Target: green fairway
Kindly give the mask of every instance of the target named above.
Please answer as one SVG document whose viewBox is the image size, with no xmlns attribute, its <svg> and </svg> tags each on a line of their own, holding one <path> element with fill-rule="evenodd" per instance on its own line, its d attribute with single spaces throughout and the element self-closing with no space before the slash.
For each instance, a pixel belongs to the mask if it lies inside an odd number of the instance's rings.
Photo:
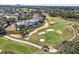
<svg viewBox="0 0 79 59">
<path fill-rule="evenodd" d="M 29 52 L 27 46 L 23 46 L 15 43 L 9 43 L 5 45 L 4 44 L 3 50 L 10 51 L 12 51 L 16 53 L 28 53 Z"/>
<path fill-rule="evenodd" d="M 57 23 L 49 27 L 50 28 L 54 29 L 55 31 L 58 30 L 62 31 L 66 29 L 67 27 L 67 25 L 62 22 L 63 23 Z"/>
<path fill-rule="evenodd" d="M 56 22 L 54 23 L 64 22 L 64 19 L 57 17 L 51 17 L 51 21 Z"/>
<path fill-rule="evenodd" d="M 11 51 L 18 54 L 25 54 L 29 53 L 27 54 L 32 53 L 45 53 L 45 52 L 38 49 L 29 45 L 28 45 L 21 43 L 16 42 L 9 40 L 5 39 L 7 38 L 2 38 L 1 36 L 0 41 L 0 49 L 7 51 Z"/>
<path fill-rule="evenodd" d="M 59 30 L 62 31 L 66 29 L 68 25 L 66 24 L 64 19 L 56 17 L 51 17 L 50 23 L 52 20 L 54 23 L 54 24 L 49 26 L 49 28 L 51 28 L 55 30 Z M 48 19 L 48 21 L 49 21 L 49 20 Z"/>
<path fill-rule="evenodd" d="M 0 40 L 0 45 L 7 42 L 9 40 L 5 40 L 5 39 L 1 37 Z"/>
</svg>

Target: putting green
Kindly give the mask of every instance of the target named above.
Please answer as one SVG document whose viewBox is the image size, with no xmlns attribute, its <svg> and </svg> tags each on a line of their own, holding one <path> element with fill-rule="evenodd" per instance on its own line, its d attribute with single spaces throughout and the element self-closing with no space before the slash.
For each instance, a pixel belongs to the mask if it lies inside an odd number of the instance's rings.
<svg viewBox="0 0 79 59">
<path fill-rule="evenodd" d="M 54 31 L 49 31 L 51 32 L 46 32 L 43 37 L 47 43 L 55 43 L 55 42 L 59 41 L 59 40 L 61 37 L 58 33 Z"/>
</svg>

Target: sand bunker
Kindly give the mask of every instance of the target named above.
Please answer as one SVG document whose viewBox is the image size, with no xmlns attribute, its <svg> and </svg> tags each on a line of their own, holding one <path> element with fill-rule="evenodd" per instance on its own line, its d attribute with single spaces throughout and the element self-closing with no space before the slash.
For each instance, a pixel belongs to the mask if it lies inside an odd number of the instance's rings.
<svg viewBox="0 0 79 59">
<path fill-rule="evenodd" d="M 1 53 L 3 51 L 1 50 L 0 50 Z"/>
<path fill-rule="evenodd" d="M 53 31 L 55 30 L 51 29 L 47 29 L 46 31 L 48 32 Z"/>
<path fill-rule="evenodd" d="M 44 30 L 43 32 L 37 33 L 40 35 L 45 34 Z"/>
<path fill-rule="evenodd" d="M 53 20 L 52 22 L 51 20 L 50 24 L 54 24 Z"/>
<path fill-rule="evenodd" d="M 44 42 L 46 40 L 44 39 L 40 39 L 41 42 Z"/>
<path fill-rule="evenodd" d="M 59 31 L 56 32 L 60 34 L 61 34 L 63 33 L 59 30 Z"/>
</svg>

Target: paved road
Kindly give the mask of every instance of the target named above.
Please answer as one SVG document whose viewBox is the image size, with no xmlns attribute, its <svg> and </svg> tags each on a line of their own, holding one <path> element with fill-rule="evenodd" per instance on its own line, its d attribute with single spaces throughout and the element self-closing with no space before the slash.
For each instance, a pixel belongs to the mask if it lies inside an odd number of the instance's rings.
<svg viewBox="0 0 79 59">
<path fill-rule="evenodd" d="M 18 42 L 27 44 L 35 47 L 39 49 L 43 48 L 42 47 L 42 46 L 37 45 L 33 43 L 26 41 L 24 41 L 12 38 L 8 36 L 3 36 L 6 38 L 10 40 L 12 40 Z"/>
</svg>

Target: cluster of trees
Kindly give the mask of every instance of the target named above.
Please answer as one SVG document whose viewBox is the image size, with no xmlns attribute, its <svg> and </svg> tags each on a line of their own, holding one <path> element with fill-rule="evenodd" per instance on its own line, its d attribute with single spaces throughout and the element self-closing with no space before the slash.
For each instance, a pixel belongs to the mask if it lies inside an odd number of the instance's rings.
<svg viewBox="0 0 79 59">
<path fill-rule="evenodd" d="M 48 14 L 53 17 L 58 17 L 59 16 L 65 18 L 70 18 L 79 19 L 79 11 L 77 10 L 54 10 Z"/>
<path fill-rule="evenodd" d="M 42 11 L 39 9 L 37 9 L 29 11 L 31 9 L 24 8 L 28 10 L 26 12 L 22 10 L 21 9 L 20 7 L 18 12 L 19 14 L 18 19 L 22 20 L 31 19 L 32 19 L 33 14 L 37 13 L 41 15 L 42 15 Z"/>
<path fill-rule="evenodd" d="M 79 41 L 77 41 L 73 42 L 72 40 L 72 42 L 66 41 L 62 44 L 63 46 L 59 52 L 59 53 L 64 54 L 79 54 Z"/>
<path fill-rule="evenodd" d="M 7 34 L 6 33 L 5 29 L 1 27 L 0 28 L 0 36 L 3 35 Z"/>
</svg>

